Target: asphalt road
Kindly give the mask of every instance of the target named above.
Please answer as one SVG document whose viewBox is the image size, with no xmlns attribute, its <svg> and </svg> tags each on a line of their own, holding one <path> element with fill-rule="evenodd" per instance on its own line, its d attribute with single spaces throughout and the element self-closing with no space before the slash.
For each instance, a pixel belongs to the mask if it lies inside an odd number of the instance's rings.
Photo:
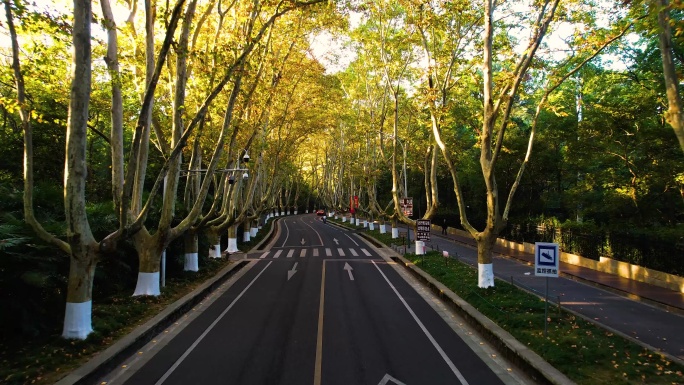
<svg viewBox="0 0 684 385">
<path fill-rule="evenodd" d="M 584 283 L 567 277 L 562 276 L 558 278 L 549 278 L 549 299 L 591 320 L 596 323 L 679 359 L 684 361 L 684 335 L 682 327 L 684 323 L 684 316 L 673 312 L 608 291 L 594 285 Z M 534 268 L 518 260 L 496 256 L 494 260 L 494 272 L 497 277 L 532 291 L 541 296 L 545 295 L 547 279 L 534 276 Z M 438 236 L 433 233 L 429 245 L 449 252 L 451 256 L 458 255 L 458 259 L 473 266 L 477 267 L 477 252 L 475 248 Z M 412 230 L 411 237 L 415 237 Z"/>
<path fill-rule="evenodd" d="M 247 255 L 253 261 L 225 284 L 214 296 L 160 335 L 118 369 L 101 380 L 108 384 L 346 384 L 404 384 L 408 385 L 429 384 L 515 384 L 522 380 L 501 369 L 501 362 L 478 350 L 479 346 L 463 338 L 427 300 L 371 247 L 348 231 L 326 224 L 312 214 L 281 218 L 276 239 L 266 249 Z"/>
</svg>

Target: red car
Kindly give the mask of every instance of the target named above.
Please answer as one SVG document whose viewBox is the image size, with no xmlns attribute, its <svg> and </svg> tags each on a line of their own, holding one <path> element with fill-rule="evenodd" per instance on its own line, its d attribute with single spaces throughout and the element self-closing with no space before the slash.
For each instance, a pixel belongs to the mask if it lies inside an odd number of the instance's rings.
<svg viewBox="0 0 684 385">
<path fill-rule="evenodd" d="M 320 209 L 316 211 L 316 215 L 320 216 L 324 216 L 326 215 L 324 210 Z"/>
</svg>

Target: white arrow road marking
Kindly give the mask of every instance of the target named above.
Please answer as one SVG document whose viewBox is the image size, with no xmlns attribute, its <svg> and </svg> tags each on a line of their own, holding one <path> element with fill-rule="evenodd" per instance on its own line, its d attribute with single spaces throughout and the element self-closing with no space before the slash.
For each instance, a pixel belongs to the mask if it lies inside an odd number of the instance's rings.
<svg viewBox="0 0 684 385">
<path fill-rule="evenodd" d="M 286 257 L 287 258 L 291 258 L 293 255 L 295 251 L 296 250 L 293 249 L 289 250 L 289 251 Z"/>
<path fill-rule="evenodd" d="M 263 253 L 260 257 L 260 259 L 262 259 L 266 258 L 266 257 L 269 253 L 269 251 L 267 251 Z"/>
<path fill-rule="evenodd" d="M 339 248 L 337 249 L 340 257 L 344 257 L 346 256 L 343 249 L 341 248 Z"/>
<path fill-rule="evenodd" d="M 302 249 L 300 253 L 300 257 L 305 257 L 306 255 L 306 250 L 308 249 Z"/>
<path fill-rule="evenodd" d="M 292 276 L 297 272 L 296 269 L 298 262 L 295 262 L 295 263 L 291 270 L 288 270 L 288 276 L 287 280 L 289 281 Z"/>
<path fill-rule="evenodd" d="M 397 385 L 407 385 L 388 374 L 385 374 L 385 375 L 378 384 L 379 385 L 386 385 L 390 383 L 393 383 Z"/>
<path fill-rule="evenodd" d="M 352 272 L 353 269 L 346 261 L 343 269 L 347 271 L 349 276 L 349 278 L 352 282 L 354 279 Z"/>
<path fill-rule="evenodd" d="M 427 329 L 423 323 L 418 317 L 413 310 L 380 268 L 375 261 L 371 261 L 381 275 L 405 307 L 414 320 L 415 321 L 436 350 L 458 379 L 461 385 L 469 385 L 469 384 L 457 367 L 453 363 L 432 335 Z"/>
<path fill-rule="evenodd" d="M 232 308 L 235 304 L 274 261 L 270 261 L 257 275 L 230 304 L 197 339 L 173 365 L 166 372 L 155 384 L 156 385 L 163 384 L 168 378 L 187 357 L 197 346 L 211 331 Z"/>
<path fill-rule="evenodd" d="M 331 257 L 332 255 L 331 249 L 330 248 L 326 248 L 325 251 L 326 252 L 326 256 Z"/>
<path fill-rule="evenodd" d="M 281 249 L 282 250 L 278 250 L 274 256 L 273 259 L 274 257 L 274 259 L 279 257 L 281 254 L 283 250 Z"/>
<path fill-rule="evenodd" d="M 335 238 L 333 240 L 337 246 L 338 244 L 339 246 L 339 241 Z"/>
<path fill-rule="evenodd" d="M 303 237 L 301 240 L 301 245 L 303 246 L 305 244 L 305 240 Z"/>
</svg>

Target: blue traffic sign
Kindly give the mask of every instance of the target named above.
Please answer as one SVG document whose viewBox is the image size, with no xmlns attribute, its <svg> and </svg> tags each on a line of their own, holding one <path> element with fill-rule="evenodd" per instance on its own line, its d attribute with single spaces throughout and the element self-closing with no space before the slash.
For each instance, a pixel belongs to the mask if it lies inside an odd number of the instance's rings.
<svg viewBox="0 0 684 385">
<path fill-rule="evenodd" d="M 558 277 L 559 271 L 559 248 L 557 243 L 545 243 L 537 242 L 535 245 L 535 276 Z"/>
</svg>

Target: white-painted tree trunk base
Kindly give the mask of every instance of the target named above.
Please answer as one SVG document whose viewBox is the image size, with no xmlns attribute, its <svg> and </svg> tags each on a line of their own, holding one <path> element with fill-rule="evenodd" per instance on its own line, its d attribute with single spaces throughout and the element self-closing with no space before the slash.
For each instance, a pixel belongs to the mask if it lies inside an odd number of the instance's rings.
<svg viewBox="0 0 684 385">
<path fill-rule="evenodd" d="M 275 214 L 276 217 L 280 216 L 280 214 L 281 213 L 277 212 Z"/>
<path fill-rule="evenodd" d="M 294 215 L 298 215 L 298 210 L 295 210 L 294 213 Z"/>
<path fill-rule="evenodd" d="M 209 258 L 221 258 L 220 243 L 209 247 L 209 254 L 208 252 Z"/>
<path fill-rule="evenodd" d="M 158 272 L 149 273 L 143 272 L 139 272 L 136 287 L 133 296 L 147 295 L 156 296 L 160 296 L 160 273 Z"/>
<path fill-rule="evenodd" d="M 494 287 L 494 283 L 493 264 L 482 264 L 478 263 L 478 287 L 483 288 Z"/>
<path fill-rule="evenodd" d="M 283 211 L 281 211 L 280 214 L 280 216 L 285 216 L 285 212 Z"/>
<path fill-rule="evenodd" d="M 425 246 L 424 241 L 415 241 L 415 245 L 416 255 L 424 255 L 425 253 Z"/>
<path fill-rule="evenodd" d="M 243 234 L 243 242 L 249 242 L 251 238 L 251 234 L 250 231 L 244 231 Z"/>
<path fill-rule="evenodd" d="M 66 308 L 63 329 L 62 337 L 68 339 L 75 339 L 84 340 L 93 331 L 92 326 L 92 300 L 80 303 L 74 303 L 66 302 Z"/>
<path fill-rule="evenodd" d="M 342 222 L 345 223 L 346 223 L 347 217 L 345 216 L 342 217 Z"/>
<path fill-rule="evenodd" d="M 369 229 L 372 231 L 374 231 L 375 227 L 373 222 L 370 222 L 369 225 Z"/>
<path fill-rule="evenodd" d="M 191 271 L 196 272 L 199 270 L 198 265 L 198 253 L 185 253 L 185 258 L 184 271 Z"/>
<path fill-rule="evenodd" d="M 379 227 L 380 234 L 385 234 L 386 232 L 386 225 L 384 224 L 380 224 Z"/>
<path fill-rule="evenodd" d="M 251 237 L 256 237 L 259 229 L 257 227 L 253 227 L 250 229 L 250 233 Z"/>
<path fill-rule="evenodd" d="M 237 238 L 228 238 L 228 246 L 226 250 L 226 252 L 230 253 L 234 253 L 239 252 L 239 249 L 237 247 Z"/>
<path fill-rule="evenodd" d="M 399 238 L 399 229 L 395 227 L 392 227 L 391 231 L 392 233 L 392 239 Z"/>
<path fill-rule="evenodd" d="M 358 217 L 356 220 L 356 226 L 360 226 L 360 220 Z"/>
<path fill-rule="evenodd" d="M 290 214 L 290 210 L 288 210 L 290 209 L 286 210 L 286 215 L 288 215 L 289 216 Z"/>
<path fill-rule="evenodd" d="M 309 212 L 308 208 L 305 212 L 306 212 L 307 215 Z"/>
</svg>

